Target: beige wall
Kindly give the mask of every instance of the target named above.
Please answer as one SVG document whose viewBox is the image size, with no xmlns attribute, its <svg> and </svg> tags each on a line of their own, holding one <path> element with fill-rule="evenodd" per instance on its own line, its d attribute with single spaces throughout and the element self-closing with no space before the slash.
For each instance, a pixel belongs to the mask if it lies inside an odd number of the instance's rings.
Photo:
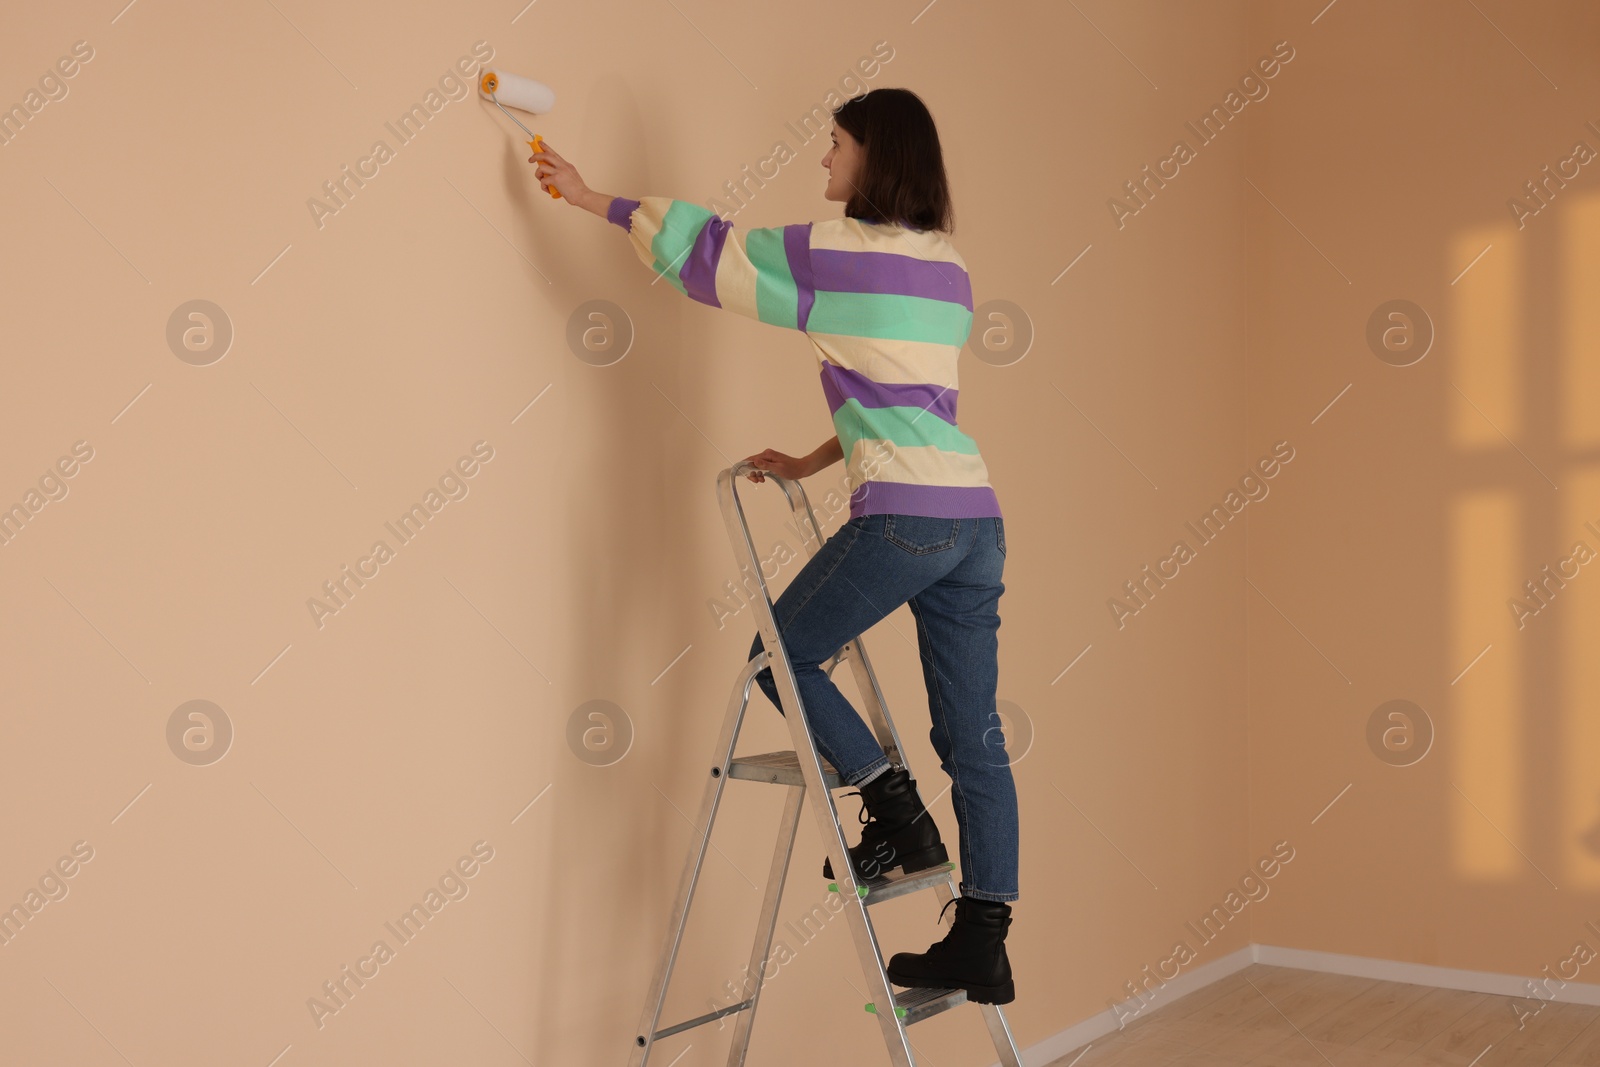
<svg viewBox="0 0 1600 1067">
<path fill-rule="evenodd" d="M 976 299 L 1019 305 L 1037 336 L 1019 363 L 963 359 L 961 420 L 986 456 L 1009 524 L 1000 699 L 1012 703 L 1024 842 L 1012 951 L 1021 994 L 1009 1014 L 1024 1046 L 1103 1010 L 1188 940 L 1187 970 L 1255 942 L 1529 975 L 1564 958 L 1596 909 L 1593 637 L 1600 622 L 1587 568 L 1519 632 L 1504 602 L 1600 522 L 1593 311 L 1600 208 L 1589 167 L 1520 231 L 1504 202 L 1600 120 L 1591 63 L 1596 23 L 1578 7 L 1310 4 L 911 6 L 557 5 L 168 5 L 146 0 L 128 9 L 27 8 L 0 42 L 0 102 L 18 101 L 79 40 L 94 53 L 1 152 L 5 383 L 0 409 L 0 503 L 23 502 L 63 455 L 73 475 L 0 552 L 6 681 L 0 905 L 56 893 L 1 949 L 8 1062 L 625 1063 L 730 686 L 755 629 L 750 608 L 720 622 L 709 604 L 736 574 L 712 491 L 716 471 L 763 447 L 805 452 L 831 431 L 804 339 L 702 307 L 651 281 L 618 230 L 539 193 L 513 125 L 476 96 L 449 102 L 404 146 L 384 129 L 473 49 L 556 88 L 556 111 L 528 121 L 604 192 L 707 200 L 786 139 L 797 154 L 734 220 L 759 227 L 824 217 L 822 150 L 786 130 L 883 41 L 894 55 L 868 83 L 917 89 L 940 122 Z M 732 783 L 667 1016 L 698 1014 L 744 968 L 779 792 Z M 844 923 L 831 920 L 780 969 L 763 1002 L 752 1062 L 882 1055 Z M 1108 204 L 1281 41 L 1294 50 L 1257 99 L 1120 226 Z M 928 742 L 912 622 L 902 608 L 867 641 L 926 794 L 946 786 Z M 1425 306 L 1440 336 L 1417 365 L 1386 366 L 1363 341 L 1368 314 L 1395 297 Z M 1438 734 L 1421 763 L 1388 767 L 1366 745 L 1368 715 L 1393 697 L 1420 703 Z M 638 335 L 624 360 L 597 368 L 567 348 L 568 317 L 590 299 L 625 308 Z M 619 704 L 635 732 L 625 757 L 593 767 L 568 748 L 568 720 L 591 699 Z M 196 298 L 219 305 L 235 333 L 225 357 L 202 366 L 177 358 L 168 319 Z M 962 1010 L 911 1032 L 928 1064 L 988 1064 L 994 1056 L 975 1014 Z M 1293 451 L 1238 520 L 1203 547 L 1186 531 L 1283 440 Z M 213 701 L 234 732 L 221 760 L 186 763 L 169 723 L 192 700 Z M 383 138 L 394 157 L 320 226 L 306 203 Z M 306 1003 L 382 939 L 394 956 L 320 1027 Z M 382 538 L 395 552 L 338 612 L 315 620 L 307 603 Z M 472 475 L 410 544 L 386 530 L 464 456 Z M 826 901 L 811 819 L 804 820 L 782 921 Z M 1122 626 L 1108 603 L 1184 538 L 1198 549 Z M 886 948 L 921 950 L 937 933 L 927 900 L 873 913 Z M 385 928 L 443 880 L 453 899 L 407 944 Z M 726 1037 L 709 1028 L 660 1046 L 683 1067 L 719 1063 Z M 1243 882 L 1257 896 L 1206 945 L 1188 929 Z M 773 488 L 746 487 L 760 548 L 786 537 Z M 742 749 L 787 748 L 785 726 L 758 696 Z M 952 844 L 955 822 L 945 793 L 933 809 Z M 809 482 L 819 504 L 841 467 Z"/>
<path fill-rule="evenodd" d="M 1578 177 L 1551 190 L 1549 206 L 1520 220 L 1507 203 L 1548 164 L 1554 172 L 1579 141 L 1600 152 L 1600 86 L 1593 63 L 1600 22 L 1591 5 L 1407 4 L 1404 11 L 1341 2 L 1305 32 L 1304 66 L 1259 128 L 1251 177 L 1283 216 L 1252 192 L 1250 412 L 1253 434 L 1304 442 L 1290 475 L 1251 528 L 1249 626 L 1252 852 L 1283 835 L 1304 844 L 1281 899 L 1255 916 L 1254 939 L 1264 943 L 1530 976 L 1566 961 L 1578 941 L 1600 949 L 1591 921 L 1600 922 L 1600 783 L 1594 646 L 1600 631 L 1600 581 L 1575 560 L 1538 614 L 1513 612 L 1525 584 L 1574 553 L 1600 551 L 1600 454 L 1600 348 L 1594 299 L 1600 280 L 1600 164 L 1566 164 Z M 1400 368 L 1376 359 L 1363 338 L 1370 313 L 1393 298 L 1425 308 L 1437 337 L 1421 361 Z M 1388 766 L 1367 747 L 1366 722 L 1380 705 L 1399 698 L 1419 705 L 1433 725 L 1433 748 L 1411 766 Z M 1299 19 L 1276 13 L 1257 23 L 1293 26 Z M 1600 981 L 1592 965 L 1577 980 Z"/>
</svg>

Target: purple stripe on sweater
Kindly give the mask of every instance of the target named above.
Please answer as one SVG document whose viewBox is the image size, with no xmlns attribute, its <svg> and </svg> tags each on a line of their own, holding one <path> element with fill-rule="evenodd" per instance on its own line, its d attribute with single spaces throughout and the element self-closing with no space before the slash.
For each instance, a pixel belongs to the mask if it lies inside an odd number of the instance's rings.
<svg viewBox="0 0 1600 1067">
<path fill-rule="evenodd" d="M 631 215 L 640 205 L 640 201 L 614 196 L 607 210 L 607 220 L 621 227 L 626 231 L 631 232 Z"/>
<path fill-rule="evenodd" d="M 924 260 L 918 257 L 889 253 L 818 249 L 811 253 L 815 288 L 822 291 L 906 295 L 959 303 L 970 311 L 974 308 L 970 278 L 956 263 Z"/>
<path fill-rule="evenodd" d="M 797 329 L 805 331 L 814 301 L 815 288 L 810 245 L 811 223 L 784 226 L 783 236 L 786 255 L 791 275 L 796 288 L 797 300 Z"/>
<path fill-rule="evenodd" d="M 855 398 L 863 407 L 874 408 L 897 406 L 912 406 L 921 408 L 955 426 L 959 391 L 931 383 L 889 384 L 873 381 L 857 371 L 824 362 L 821 371 L 822 387 L 832 415 L 847 401 Z"/>
<path fill-rule="evenodd" d="M 858 487 L 851 497 L 851 519 L 883 513 L 955 518 L 1002 517 L 995 490 L 990 486 L 970 487 L 925 485 L 869 480 Z"/>
<path fill-rule="evenodd" d="M 690 298 L 714 307 L 722 307 L 716 295 L 715 279 L 719 261 L 726 238 L 732 224 L 712 215 L 701 229 L 688 256 L 679 269 L 678 276 Z"/>
</svg>

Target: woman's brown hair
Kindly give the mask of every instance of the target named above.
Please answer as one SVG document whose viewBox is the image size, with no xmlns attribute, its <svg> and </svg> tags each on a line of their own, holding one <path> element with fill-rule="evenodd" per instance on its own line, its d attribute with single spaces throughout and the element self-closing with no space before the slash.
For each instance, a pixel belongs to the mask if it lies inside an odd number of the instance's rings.
<svg viewBox="0 0 1600 1067">
<path fill-rule="evenodd" d="M 845 205 L 844 216 L 865 221 L 898 223 L 916 230 L 953 231 L 954 215 L 937 129 L 930 113 L 916 93 L 902 88 L 878 88 L 848 100 L 833 111 L 833 120 L 862 146 L 862 161 L 853 192 Z"/>
</svg>

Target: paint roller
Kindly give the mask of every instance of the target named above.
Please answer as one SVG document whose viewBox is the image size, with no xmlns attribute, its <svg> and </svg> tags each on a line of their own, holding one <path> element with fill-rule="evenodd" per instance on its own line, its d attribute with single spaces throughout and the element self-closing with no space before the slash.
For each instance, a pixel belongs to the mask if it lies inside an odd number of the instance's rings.
<svg viewBox="0 0 1600 1067">
<path fill-rule="evenodd" d="M 527 142 L 533 152 L 545 151 L 542 138 L 529 130 L 508 110 L 507 106 L 534 114 L 542 114 L 552 110 L 556 96 L 549 87 L 537 81 L 508 72 L 485 69 L 480 79 L 480 91 L 500 108 L 531 139 Z M 552 198 L 561 198 L 560 192 L 552 185 L 547 189 Z"/>
</svg>

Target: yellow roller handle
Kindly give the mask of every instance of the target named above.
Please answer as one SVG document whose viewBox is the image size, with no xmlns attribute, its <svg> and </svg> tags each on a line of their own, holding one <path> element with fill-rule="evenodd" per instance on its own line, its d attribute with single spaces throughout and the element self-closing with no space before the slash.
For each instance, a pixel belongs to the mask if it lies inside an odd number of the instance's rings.
<svg viewBox="0 0 1600 1067">
<path fill-rule="evenodd" d="M 537 152 L 546 151 L 541 136 L 535 135 L 534 140 L 528 142 L 532 151 Z M 552 198 L 562 198 L 560 193 L 552 184 L 547 190 Z"/>
</svg>

